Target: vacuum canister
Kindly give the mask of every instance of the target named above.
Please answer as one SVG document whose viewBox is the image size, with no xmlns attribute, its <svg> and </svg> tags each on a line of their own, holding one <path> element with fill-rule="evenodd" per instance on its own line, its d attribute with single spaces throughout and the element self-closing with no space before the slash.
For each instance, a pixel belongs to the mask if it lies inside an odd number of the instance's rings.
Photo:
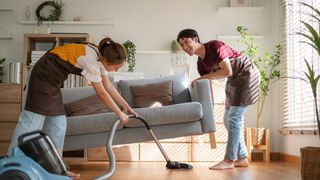
<svg viewBox="0 0 320 180">
<path fill-rule="evenodd" d="M 49 172 L 54 174 L 63 175 L 67 175 L 67 170 L 66 166 L 61 157 L 50 138 L 44 133 L 42 131 L 38 130 L 37 130 L 20 135 L 18 139 L 18 145 L 21 150 L 28 156 L 31 158 Z M 31 137 L 33 137 L 26 140 L 25 140 L 27 136 Z"/>
</svg>

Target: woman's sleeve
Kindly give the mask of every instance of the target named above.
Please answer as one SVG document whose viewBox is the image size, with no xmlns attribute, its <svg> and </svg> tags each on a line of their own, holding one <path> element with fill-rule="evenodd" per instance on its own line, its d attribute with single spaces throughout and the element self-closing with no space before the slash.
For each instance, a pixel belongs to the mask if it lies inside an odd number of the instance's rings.
<svg viewBox="0 0 320 180">
<path fill-rule="evenodd" d="M 84 61 L 83 61 L 82 65 L 83 69 L 81 73 L 86 79 L 92 82 L 101 82 L 102 80 L 101 76 L 100 69 L 98 62 L 96 63 L 92 63 Z"/>
<path fill-rule="evenodd" d="M 100 64 L 100 74 L 103 76 L 108 76 L 108 72 L 104 67 L 101 62 Z"/>
<path fill-rule="evenodd" d="M 99 62 L 94 57 L 82 56 L 84 57 L 80 57 L 77 62 L 78 65 L 82 70 L 81 74 L 88 80 L 94 82 L 100 82 L 102 81 L 100 67 Z"/>
<path fill-rule="evenodd" d="M 97 56 L 95 51 L 90 47 L 86 46 L 86 55 L 79 58 L 77 62 L 79 66 L 80 66 L 82 70 L 81 74 L 88 80 L 94 82 L 101 82 L 102 80 L 101 75 L 106 73 L 101 70 L 102 63 L 97 60 Z"/>
</svg>

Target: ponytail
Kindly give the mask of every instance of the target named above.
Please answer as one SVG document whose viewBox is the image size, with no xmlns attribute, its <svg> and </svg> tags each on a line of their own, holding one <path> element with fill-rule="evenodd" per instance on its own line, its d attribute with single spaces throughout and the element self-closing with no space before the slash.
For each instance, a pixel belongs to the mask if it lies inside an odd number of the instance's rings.
<svg viewBox="0 0 320 180">
<path fill-rule="evenodd" d="M 100 41 L 98 48 L 100 55 L 105 58 L 108 63 L 113 64 L 119 64 L 125 61 L 126 57 L 126 55 L 124 47 L 120 44 L 116 42 L 115 42 L 110 38 L 105 38 Z"/>
</svg>

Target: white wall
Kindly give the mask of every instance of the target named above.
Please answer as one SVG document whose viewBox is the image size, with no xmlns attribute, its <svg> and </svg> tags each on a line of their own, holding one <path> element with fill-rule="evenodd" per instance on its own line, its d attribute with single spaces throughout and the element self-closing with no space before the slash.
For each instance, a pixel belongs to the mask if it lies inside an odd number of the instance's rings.
<svg viewBox="0 0 320 180">
<path fill-rule="evenodd" d="M 270 51 L 278 41 L 277 0 L 252 0 L 254 5 L 261 4 L 265 9 L 261 11 L 244 11 L 224 12 L 218 11 L 218 7 L 225 7 L 229 6 L 229 0 L 89 0 L 64 0 L 65 5 L 64 20 L 71 20 L 76 16 L 82 15 L 85 20 L 92 21 L 106 20 L 110 18 L 114 19 L 117 23 L 113 26 L 103 25 L 54 25 L 50 26 L 52 32 L 84 32 L 89 33 L 94 40 L 98 41 L 105 36 L 111 36 L 115 41 L 124 42 L 129 39 L 135 43 L 138 51 L 165 50 L 170 50 L 170 42 L 175 39 L 179 31 L 185 28 L 193 28 L 198 31 L 202 42 L 205 42 L 214 39 L 219 35 L 238 35 L 235 29 L 238 25 L 246 26 L 249 30 L 250 34 L 264 36 L 258 42 L 262 49 Z M 22 61 L 23 43 L 23 33 L 31 33 L 35 25 L 23 25 L 18 22 L 25 19 L 24 13 L 27 6 L 31 6 L 32 17 L 30 19 L 35 20 L 34 12 L 37 6 L 44 1 L 38 0 L 0 0 L 0 7 L 9 6 L 15 10 L 12 12 L 0 12 L 0 31 L 5 31 L 13 35 L 13 40 L 8 40 L 0 39 L 0 57 L 5 57 L 10 61 Z M 290 137 L 285 137 L 279 136 L 279 86 L 275 85 L 273 88 L 263 113 L 262 126 L 269 127 L 272 131 L 272 150 L 296 154 L 296 150 L 290 151 L 287 149 L 297 149 L 297 147 L 291 147 Z M 170 53 L 166 54 L 137 54 L 137 58 L 135 71 L 140 72 L 144 72 L 150 76 L 155 76 L 168 74 L 170 63 Z M 245 126 L 255 126 L 255 106 L 251 106 L 246 114 Z M 196 67 L 196 57 L 189 57 L 188 62 L 191 66 L 191 80 L 197 76 Z M 242 47 L 233 39 L 222 39 L 220 39 L 237 48 Z M 40 30 L 45 31 L 46 27 L 42 25 Z M 285 141 L 286 145 L 282 146 Z"/>
<path fill-rule="evenodd" d="M 87 32 L 98 42 L 103 36 L 110 36 L 116 41 L 123 42 L 129 39 L 136 43 L 137 50 L 169 50 L 171 41 L 176 38 L 179 31 L 185 28 L 195 28 L 199 33 L 203 42 L 216 38 L 217 34 L 231 35 L 236 34 L 235 29 L 237 25 L 245 25 L 254 34 L 270 35 L 270 31 L 267 24 L 269 17 L 268 10 L 256 13 L 246 12 L 224 13 L 218 12 L 218 8 L 222 6 L 229 6 L 229 0 L 173 0 L 136 0 L 132 1 L 128 0 L 65 0 L 65 11 L 63 17 L 64 20 L 71 20 L 76 16 L 82 15 L 85 20 L 105 20 L 111 18 L 115 19 L 117 23 L 115 26 L 91 25 L 51 25 L 51 32 Z M 0 30 L 9 32 L 13 34 L 13 40 L 0 40 L 0 55 L 6 57 L 11 61 L 22 61 L 23 33 L 31 33 L 35 25 L 23 25 L 18 22 L 25 19 L 24 14 L 27 5 L 31 8 L 32 15 L 31 19 L 35 20 L 34 12 L 39 4 L 44 1 L 36 0 L 0 0 L 0 6 L 8 6 L 13 8 L 15 12 L 0 12 Z M 170 54 L 153 56 L 140 54 L 137 58 L 137 71 L 148 70 L 156 74 L 164 74 L 170 64 Z M 145 64 L 154 65 L 154 68 L 145 68 Z M 42 25 L 40 30 L 45 31 L 46 26 Z M 161 70 L 156 69 L 161 66 Z"/>
</svg>

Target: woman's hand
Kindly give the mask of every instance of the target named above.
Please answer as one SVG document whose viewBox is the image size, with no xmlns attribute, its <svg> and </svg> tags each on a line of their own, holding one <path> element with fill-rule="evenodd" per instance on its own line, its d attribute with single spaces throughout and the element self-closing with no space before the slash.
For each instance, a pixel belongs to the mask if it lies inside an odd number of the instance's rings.
<svg viewBox="0 0 320 180">
<path fill-rule="evenodd" d="M 128 115 L 123 112 L 122 112 L 117 116 L 119 116 L 120 122 L 122 125 L 126 125 L 124 124 L 128 123 L 129 119 Z"/>
<path fill-rule="evenodd" d="M 137 117 L 139 115 L 130 107 L 126 107 L 128 108 L 124 108 L 124 112 L 128 115 L 132 114 Z"/>
</svg>

